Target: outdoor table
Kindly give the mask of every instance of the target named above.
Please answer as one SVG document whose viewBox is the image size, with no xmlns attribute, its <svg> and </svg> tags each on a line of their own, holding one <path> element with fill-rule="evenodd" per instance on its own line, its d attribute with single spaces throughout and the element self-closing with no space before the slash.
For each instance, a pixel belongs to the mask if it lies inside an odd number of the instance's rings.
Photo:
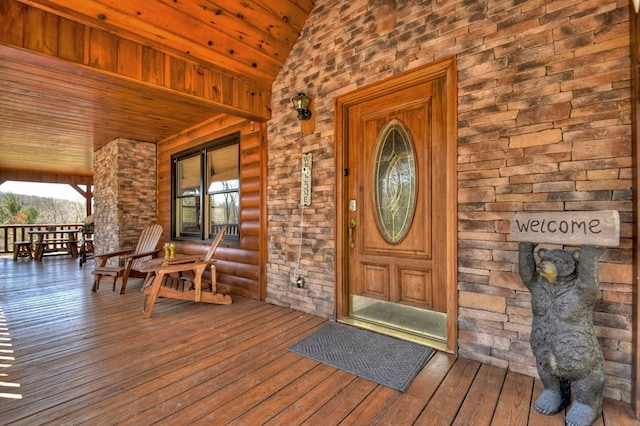
<svg viewBox="0 0 640 426">
<path fill-rule="evenodd" d="M 188 255 L 177 253 L 175 257 L 159 257 L 150 259 L 142 263 L 140 271 L 148 273 L 143 281 L 142 291 L 147 286 L 151 285 L 156 275 L 156 272 L 166 266 L 171 265 L 197 262 L 201 260 L 203 256 L 195 255 Z"/>
<path fill-rule="evenodd" d="M 35 243 L 35 259 L 40 261 L 46 253 L 62 252 L 70 254 L 74 259 L 78 255 L 76 235 L 78 231 L 77 229 L 61 229 L 59 230 L 37 230 L 29 231 L 29 234 L 37 236 L 37 240 Z M 57 245 L 62 244 L 67 247 L 48 249 L 45 247 L 49 244 Z M 45 236 L 52 236 L 52 239 L 47 238 L 45 241 Z M 62 238 L 58 238 L 58 236 L 62 236 Z"/>
</svg>

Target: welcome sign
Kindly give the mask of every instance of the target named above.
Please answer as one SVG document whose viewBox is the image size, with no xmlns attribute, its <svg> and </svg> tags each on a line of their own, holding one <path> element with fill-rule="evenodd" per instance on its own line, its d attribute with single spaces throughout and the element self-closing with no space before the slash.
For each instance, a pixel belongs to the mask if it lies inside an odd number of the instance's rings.
<svg viewBox="0 0 640 426">
<path fill-rule="evenodd" d="M 566 245 L 596 245 L 606 247 L 619 246 L 620 222 L 618 211 L 608 210 L 606 211 L 571 212 L 543 212 L 527 213 L 519 212 L 513 215 L 510 225 L 511 241 L 526 241 L 536 243 L 554 243 Z"/>
</svg>

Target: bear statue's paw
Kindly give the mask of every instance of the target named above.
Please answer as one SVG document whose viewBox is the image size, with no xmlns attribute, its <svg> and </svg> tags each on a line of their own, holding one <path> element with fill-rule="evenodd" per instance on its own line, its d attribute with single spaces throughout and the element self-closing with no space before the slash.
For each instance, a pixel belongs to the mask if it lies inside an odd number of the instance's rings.
<svg viewBox="0 0 640 426">
<path fill-rule="evenodd" d="M 590 426 L 601 414 L 595 410 L 591 407 L 575 400 L 565 419 L 566 426 Z"/>
<path fill-rule="evenodd" d="M 556 414 L 558 412 L 563 409 L 568 405 L 568 401 L 563 398 L 561 394 L 548 389 L 545 389 L 535 403 L 535 407 L 537 411 L 543 414 L 550 415 Z"/>
</svg>

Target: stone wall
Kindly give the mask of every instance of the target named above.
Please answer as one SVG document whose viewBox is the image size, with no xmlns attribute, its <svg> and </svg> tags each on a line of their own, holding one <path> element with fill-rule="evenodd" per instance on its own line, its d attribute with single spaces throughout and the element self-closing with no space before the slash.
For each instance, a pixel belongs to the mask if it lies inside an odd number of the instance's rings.
<svg viewBox="0 0 640 426">
<path fill-rule="evenodd" d="M 458 71 L 458 223 L 459 355 L 535 376 L 536 372 L 528 340 L 531 320 L 530 297 L 517 275 L 517 245 L 509 240 L 509 218 L 516 211 L 581 211 L 611 209 L 621 212 L 621 247 L 607 250 L 601 260 L 601 296 L 596 309 L 595 322 L 606 361 L 606 396 L 629 402 L 631 396 L 632 318 L 632 193 L 630 101 L 629 3 L 606 0 L 497 1 L 489 0 L 466 1 L 396 0 L 395 21 L 392 31 L 377 29 L 368 0 L 319 0 L 273 86 L 272 117 L 268 129 L 268 229 L 267 300 L 330 318 L 334 316 L 335 268 L 334 102 L 337 96 L 445 56 L 456 55 Z M 314 99 L 315 132 L 304 137 L 289 99 L 302 90 Z M 304 227 L 301 236 L 300 159 L 305 152 L 313 152 L 313 204 L 304 210 Z M 307 279 L 307 289 L 290 286 L 294 268 Z"/>
<path fill-rule="evenodd" d="M 94 208 L 95 228 L 94 241 L 96 254 L 136 245 L 142 229 L 157 222 L 156 157 L 156 144 L 122 139 L 115 139 L 95 153 L 94 162 Z"/>
</svg>

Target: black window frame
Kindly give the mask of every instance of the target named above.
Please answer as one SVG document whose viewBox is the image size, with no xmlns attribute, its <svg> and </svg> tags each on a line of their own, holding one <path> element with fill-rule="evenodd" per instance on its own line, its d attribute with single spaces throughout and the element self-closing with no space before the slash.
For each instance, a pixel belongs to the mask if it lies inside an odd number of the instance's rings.
<svg viewBox="0 0 640 426">
<path fill-rule="evenodd" d="M 208 194 L 207 183 L 207 154 L 211 151 L 233 145 L 238 145 L 238 197 L 239 209 L 241 209 L 240 149 L 240 131 L 216 139 L 195 147 L 182 151 L 171 156 L 171 239 L 178 241 L 207 242 L 212 241 L 216 234 L 212 229 L 209 236 L 205 236 L 211 226 L 205 222 L 210 219 L 210 207 L 207 201 Z M 178 235 L 177 203 L 180 198 L 177 193 L 178 186 L 178 163 L 182 161 L 199 155 L 200 177 L 198 199 L 200 206 L 200 212 L 199 216 L 200 226 L 199 233 L 190 233 Z M 238 221 L 237 226 L 230 226 L 222 242 L 228 245 L 239 245 L 240 237 L 241 216 L 238 211 Z"/>
</svg>

